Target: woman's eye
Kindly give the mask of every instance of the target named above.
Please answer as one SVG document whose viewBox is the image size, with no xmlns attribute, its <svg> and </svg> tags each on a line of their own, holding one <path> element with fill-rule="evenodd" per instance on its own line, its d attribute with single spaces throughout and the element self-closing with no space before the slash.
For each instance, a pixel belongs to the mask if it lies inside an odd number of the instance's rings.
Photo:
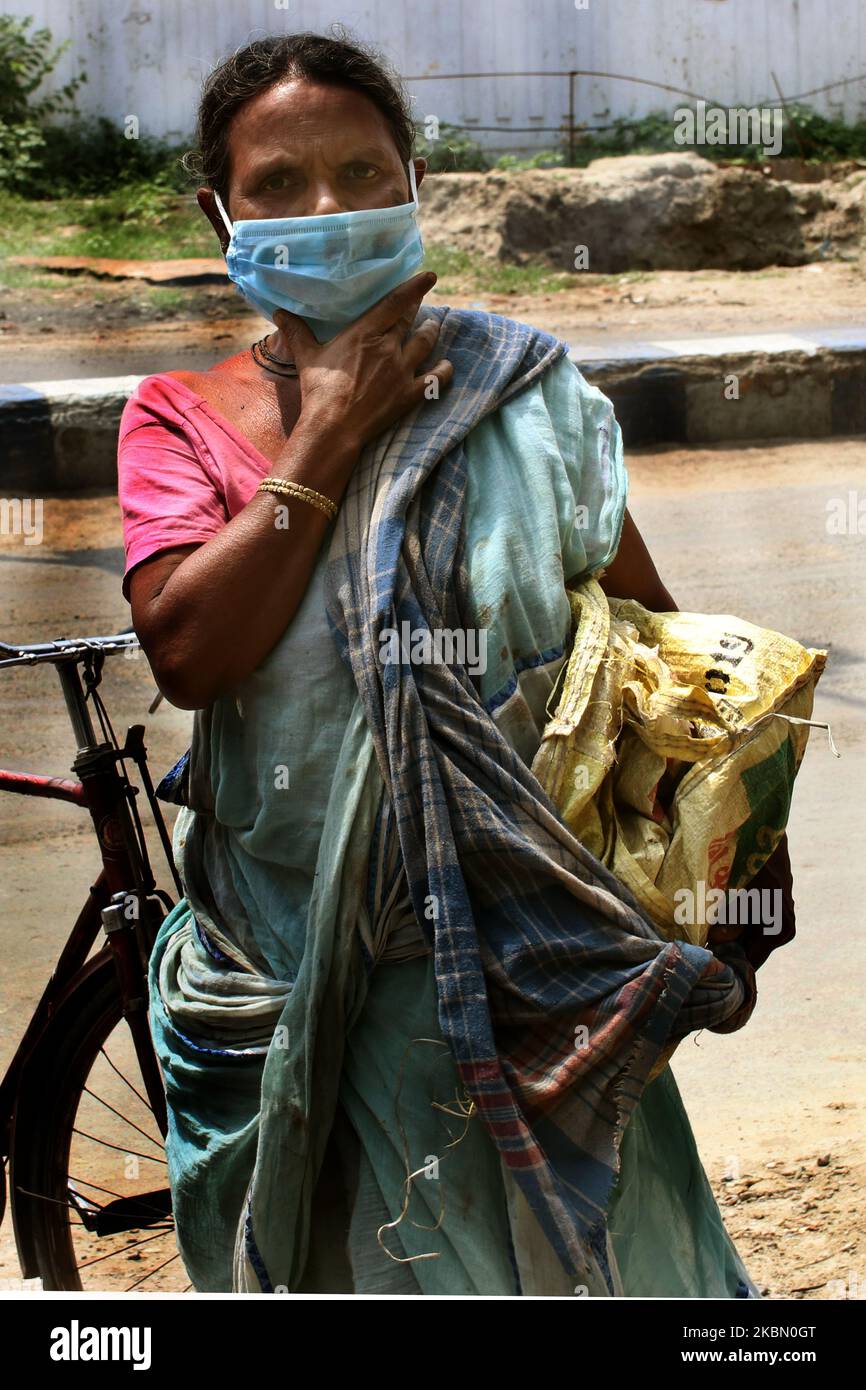
<svg viewBox="0 0 866 1390">
<path fill-rule="evenodd" d="M 350 167 L 349 173 L 354 177 L 358 177 L 363 179 L 372 177 L 378 172 L 374 166 L 363 164 L 357 164 Z"/>
<path fill-rule="evenodd" d="M 263 182 L 262 187 L 264 191 L 273 191 L 286 185 L 287 179 L 286 175 L 282 174 L 275 174 L 270 176 Z"/>
</svg>

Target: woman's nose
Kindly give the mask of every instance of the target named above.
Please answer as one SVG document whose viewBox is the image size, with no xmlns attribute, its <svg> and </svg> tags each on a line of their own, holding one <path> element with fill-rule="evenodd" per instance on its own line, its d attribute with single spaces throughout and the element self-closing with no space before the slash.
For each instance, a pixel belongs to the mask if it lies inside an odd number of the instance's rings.
<svg viewBox="0 0 866 1390">
<path fill-rule="evenodd" d="M 304 215 L 322 216 L 347 211 L 344 205 L 338 190 L 328 183 L 322 183 L 308 190 L 308 198 L 304 201 L 308 204 Z"/>
</svg>

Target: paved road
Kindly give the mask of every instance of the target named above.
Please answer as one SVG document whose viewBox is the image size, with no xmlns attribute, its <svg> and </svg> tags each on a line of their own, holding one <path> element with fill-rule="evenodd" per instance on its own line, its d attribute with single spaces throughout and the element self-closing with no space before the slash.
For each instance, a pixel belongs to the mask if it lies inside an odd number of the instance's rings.
<svg viewBox="0 0 866 1390">
<path fill-rule="evenodd" d="M 862 1111 L 830 1112 L 825 1108 L 838 1099 L 863 1105 L 866 1009 L 863 991 L 854 985 L 864 958 L 862 914 L 866 820 L 862 795 L 866 757 L 866 695 L 862 609 L 866 583 L 866 535 L 830 536 L 826 531 L 827 501 L 854 491 L 866 499 L 866 448 L 860 440 L 644 456 L 632 460 L 633 509 L 679 607 L 703 611 L 730 612 L 796 637 L 806 645 L 829 648 L 830 659 L 817 691 L 814 719 L 829 721 L 841 758 L 832 757 L 825 732 L 813 730 L 798 780 L 789 832 L 799 924 L 797 941 L 775 953 L 759 975 L 761 993 L 755 1014 L 741 1034 L 704 1036 L 681 1047 L 674 1065 L 699 1134 L 727 1157 L 758 1146 L 783 1158 L 802 1128 L 825 1133 L 828 1148 L 835 1147 L 835 1126 L 852 1119 L 852 1134 L 863 1134 Z"/>
<path fill-rule="evenodd" d="M 828 498 L 846 497 L 850 488 L 866 499 L 866 442 L 840 439 L 772 447 L 633 453 L 630 458 L 632 509 L 680 608 L 733 613 L 831 650 L 828 668 L 819 688 L 815 718 L 830 720 L 841 760 L 831 757 L 825 734 L 814 730 L 798 783 L 790 832 L 799 920 L 798 939 L 773 957 L 760 974 L 761 998 L 748 1028 L 732 1036 L 703 1035 L 682 1045 L 674 1066 L 708 1169 L 760 1155 L 814 1154 L 862 1141 L 864 1093 L 863 872 L 866 819 L 861 792 L 866 771 L 863 597 L 866 592 L 866 536 L 828 536 L 825 523 Z M 72 808 L 0 796 L 0 1066 L 7 1061 L 94 873 L 93 849 Z M 116 501 L 111 497 L 47 499 L 42 546 L 0 540 L 0 636 L 26 641 L 62 634 L 106 632 L 129 626 L 129 611 L 119 591 L 122 551 Z M 68 728 L 50 671 L 0 672 L 0 765 L 66 774 L 71 760 Z M 155 687 L 143 659 L 115 659 L 104 689 L 118 730 L 145 719 L 154 770 L 163 772 L 187 746 L 190 715 L 164 704 L 151 718 L 145 712 Z"/>
</svg>

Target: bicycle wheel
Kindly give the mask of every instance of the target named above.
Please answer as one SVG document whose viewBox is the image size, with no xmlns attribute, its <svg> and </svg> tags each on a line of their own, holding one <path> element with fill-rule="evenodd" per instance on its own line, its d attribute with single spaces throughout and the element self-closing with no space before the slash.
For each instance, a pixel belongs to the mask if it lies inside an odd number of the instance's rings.
<svg viewBox="0 0 866 1390">
<path fill-rule="evenodd" d="M 61 1005 L 25 1066 L 16 1107 L 10 1158 L 10 1199 L 21 1266 L 42 1278 L 44 1289 L 122 1292 L 182 1291 L 191 1287 L 175 1242 L 163 1140 L 149 1104 L 132 1038 L 123 1016 L 113 961 L 110 957 L 95 964 Z"/>
</svg>

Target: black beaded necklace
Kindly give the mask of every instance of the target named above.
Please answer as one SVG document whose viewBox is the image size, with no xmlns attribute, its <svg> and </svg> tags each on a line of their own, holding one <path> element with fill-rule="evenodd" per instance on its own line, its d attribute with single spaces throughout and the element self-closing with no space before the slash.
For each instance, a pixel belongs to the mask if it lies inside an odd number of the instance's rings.
<svg viewBox="0 0 866 1390">
<path fill-rule="evenodd" d="M 297 379 L 298 373 L 296 364 L 291 360 L 279 359 L 271 353 L 267 345 L 267 336 L 250 346 L 250 352 L 257 365 L 275 375 Z"/>
</svg>

